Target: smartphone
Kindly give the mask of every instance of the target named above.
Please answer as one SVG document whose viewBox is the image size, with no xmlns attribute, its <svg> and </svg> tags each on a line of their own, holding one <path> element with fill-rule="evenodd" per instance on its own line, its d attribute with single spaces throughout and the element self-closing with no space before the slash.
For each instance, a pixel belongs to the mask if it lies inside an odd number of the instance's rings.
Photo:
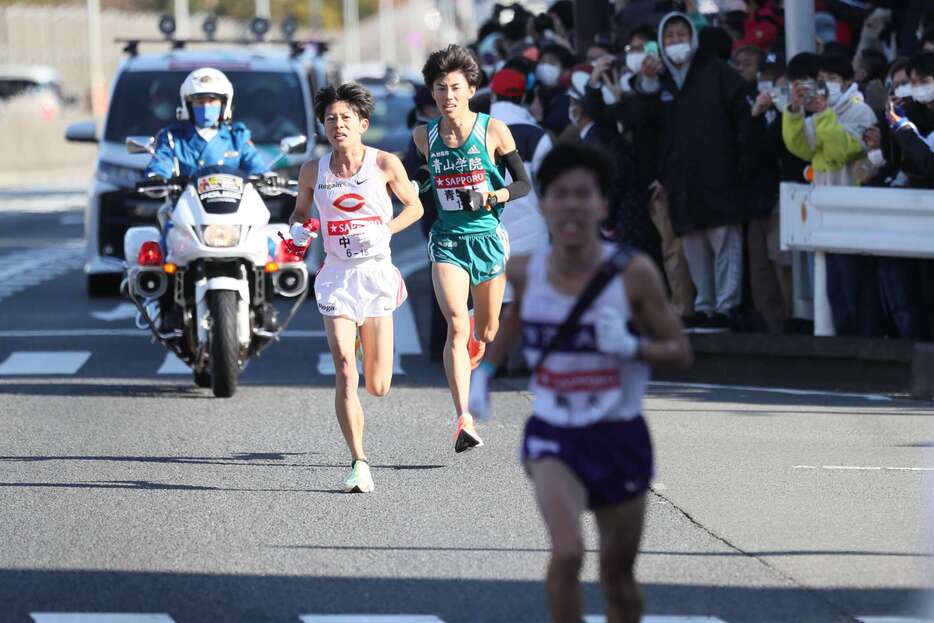
<svg viewBox="0 0 934 623">
<path fill-rule="evenodd" d="M 647 42 L 644 46 L 644 52 L 648 55 L 653 55 L 660 58 L 659 48 L 657 42 Z"/>
</svg>

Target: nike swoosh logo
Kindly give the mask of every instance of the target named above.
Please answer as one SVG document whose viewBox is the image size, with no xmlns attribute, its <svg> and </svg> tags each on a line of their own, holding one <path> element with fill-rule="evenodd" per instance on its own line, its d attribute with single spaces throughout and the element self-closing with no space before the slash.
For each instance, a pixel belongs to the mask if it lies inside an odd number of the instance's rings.
<svg viewBox="0 0 934 623">
<path fill-rule="evenodd" d="M 367 180 L 368 182 L 368 177 L 367 179 L 361 180 L 357 179 L 356 181 L 355 179 L 355 183 L 359 185 L 364 184 Z"/>
</svg>

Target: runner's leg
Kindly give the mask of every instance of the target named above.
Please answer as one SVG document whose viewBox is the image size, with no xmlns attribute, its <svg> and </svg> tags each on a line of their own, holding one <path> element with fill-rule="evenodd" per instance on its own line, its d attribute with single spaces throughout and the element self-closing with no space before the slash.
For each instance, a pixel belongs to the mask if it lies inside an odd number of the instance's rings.
<svg viewBox="0 0 934 623">
<path fill-rule="evenodd" d="M 335 317 L 323 316 L 325 331 L 335 367 L 336 377 L 335 407 L 339 424 L 353 459 L 366 459 L 363 447 L 364 416 L 357 392 L 359 377 L 356 365 L 355 344 L 357 327 L 354 321 L 344 317 Z"/>
<path fill-rule="evenodd" d="M 390 388 L 392 379 L 394 358 L 393 345 L 393 319 L 392 315 L 368 318 L 360 328 L 360 334 L 364 355 L 364 373 L 367 392 L 374 396 L 381 397 L 387 394 Z"/>
<path fill-rule="evenodd" d="M 611 507 L 602 508 L 595 511 L 600 538 L 600 574 L 607 618 L 607 623 L 639 623 L 643 607 L 642 595 L 634 575 L 634 567 L 643 528 L 647 496 L 643 494 L 637 498 Z"/>
<path fill-rule="evenodd" d="M 472 293 L 474 305 L 475 329 L 475 335 L 476 339 L 487 344 L 493 342 L 499 327 L 499 323 L 506 283 L 506 274 L 501 274 L 494 278 L 483 282 L 472 287 Z"/>
<path fill-rule="evenodd" d="M 433 263 L 432 268 L 432 279 L 436 298 L 447 323 L 447 335 L 444 351 L 444 366 L 456 413 L 458 417 L 467 411 L 470 371 L 471 371 L 467 349 L 467 343 L 470 325 L 467 302 L 470 288 L 468 273 L 460 267 L 447 263 Z"/>
<path fill-rule="evenodd" d="M 581 513 L 586 509 L 587 493 L 582 483 L 564 463 L 556 459 L 546 458 L 528 462 L 528 469 L 534 484 L 538 504 L 550 537 L 552 550 L 546 578 L 546 590 L 553 623 L 582 623 L 582 607 L 579 575 L 583 561 L 584 550 L 580 521 Z"/>
</svg>

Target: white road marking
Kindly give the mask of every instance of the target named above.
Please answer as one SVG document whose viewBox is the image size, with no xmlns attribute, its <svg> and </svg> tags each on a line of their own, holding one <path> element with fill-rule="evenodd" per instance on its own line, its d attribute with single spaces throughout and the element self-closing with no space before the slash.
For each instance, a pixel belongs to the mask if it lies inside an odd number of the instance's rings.
<svg viewBox="0 0 934 623">
<path fill-rule="evenodd" d="M 334 376 L 336 373 L 334 362 L 330 352 L 321 352 L 318 357 L 317 370 L 318 374 L 325 376 Z M 401 367 L 400 352 L 394 353 L 393 375 L 406 375 L 405 370 Z M 357 369 L 359 374 L 363 374 L 363 362 L 357 359 Z"/>
<path fill-rule="evenodd" d="M 652 490 L 662 492 L 660 491 L 665 491 L 669 488 L 664 483 L 658 482 L 654 482 L 650 485 Z"/>
<path fill-rule="evenodd" d="M 11 197 L 3 197 L 0 201 L 0 212 L 37 214 L 71 212 L 84 207 L 88 200 L 86 193 L 59 193 L 46 195 Z"/>
<path fill-rule="evenodd" d="M 176 623 L 168 614 L 106 613 L 30 613 L 34 623 Z"/>
<path fill-rule="evenodd" d="M 0 256 L 0 301 L 21 290 L 55 279 L 68 272 L 80 269 L 84 254 L 84 248 L 70 246 L 58 248 L 44 249 L 40 251 L 33 249 L 14 252 Z"/>
<path fill-rule="evenodd" d="M 73 329 L 71 330 L 14 330 L 0 331 L 0 338 L 39 338 L 62 337 L 144 337 L 151 336 L 151 332 L 147 330 L 131 329 Z"/>
<path fill-rule="evenodd" d="M 352 615 L 300 615 L 299 618 L 303 623 L 444 623 L 443 620 L 433 615 L 383 615 L 361 614 L 354 614 Z"/>
<path fill-rule="evenodd" d="M 18 351 L 11 353 L 8 357 L 0 366 L 0 376 L 29 375 L 76 374 L 91 356 L 91 351 L 42 351 L 24 352 Z"/>
<path fill-rule="evenodd" d="M 682 387 L 698 389 L 712 389 L 716 390 L 727 389 L 741 391 L 749 391 L 784 394 L 790 395 L 844 397 L 851 398 L 860 398 L 872 401 L 892 401 L 893 397 L 877 394 L 852 393 L 816 390 L 781 388 L 775 388 L 752 386 L 691 383 L 652 381 L 649 386 L 666 387 Z"/>
<path fill-rule="evenodd" d="M 862 623 L 934 623 L 934 620 L 910 617 L 871 616 L 859 616 L 855 618 Z"/>
<path fill-rule="evenodd" d="M 157 373 L 160 375 L 188 375 L 192 373 L 191 368 L 180 359 L 176 354 L 170 352 L 167 353 L 163 362 Z"/>
<path fill-rule="evenodd" d="M 0 338 L 32 338 L 55 337 L 151 337 L 151 331 L 144 329 L 89 329 L 35 330 L 12 330 L 0 331 Z M 283 337 L 294 338 L 326 338 L 325 331 L 308 331 L 286 331 Z"/>
<path fill-rule="evenodd" d="M 920 472 L 925 472 L 934 471 L 934 467 L 907 467 L 885 466 L 842 466 L 826 465 L 822 466 L 800 465 L 795 465 L 794 469 L 814 470 L 857 471 L 897 471 Z"/>
<path fill-rule="evenodd" d="M 687 615 L 644 615 L 641 620 L 641 623 L 725 623 L 723 620 L 716 617 Z M 607 618 L 603 615 L 589 615 L 584 617 L 585 623 L 606 623 Z"/>
<path fill-rule="evenodd" d="M 131 303 L 121 303 L 110 310 L 91 312 L 91 316 L 96 319 L 110 322 L 135 318 L 138 311 L 135 305 Z"/>
</svg>

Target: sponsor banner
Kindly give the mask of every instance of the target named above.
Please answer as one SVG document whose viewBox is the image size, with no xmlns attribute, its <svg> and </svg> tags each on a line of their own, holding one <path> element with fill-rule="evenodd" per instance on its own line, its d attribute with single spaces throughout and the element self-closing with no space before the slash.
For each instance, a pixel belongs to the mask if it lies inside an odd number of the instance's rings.
<svg viewBox="0 0 934 623">
<path fill-rule="evenodd" d="M 331 236 L 343 236 L 348 235 L 357 230 L 372 224 L 381 222 L 380 216 L 371 216 L 363 218 L 337 221 L 332 220 L 327 222 L 326 227 L 327 234 Z"/>
<path fill-rule="evenodd" d="M 619 368 L 587 370 L 562 373 L 544 369 L 540 370 L 536 377 L 537 384 L 541 387 L 559 393 L 588 392 L 596 392 L 619 388 L 621 385 Z"/>
</svg>

